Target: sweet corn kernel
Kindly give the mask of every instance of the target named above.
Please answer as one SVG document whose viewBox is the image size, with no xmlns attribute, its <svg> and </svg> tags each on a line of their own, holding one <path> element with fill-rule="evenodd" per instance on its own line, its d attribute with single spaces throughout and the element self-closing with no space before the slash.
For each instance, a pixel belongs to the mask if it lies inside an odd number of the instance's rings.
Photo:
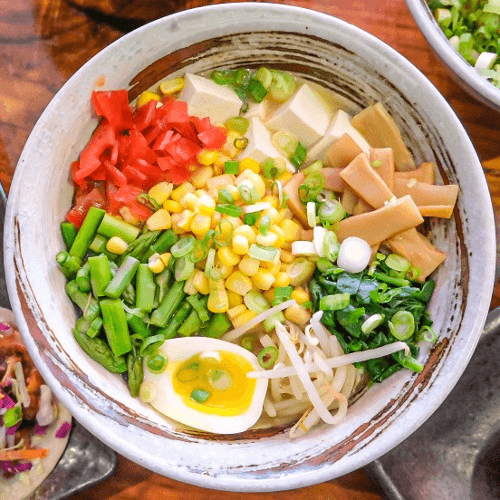
<svg viewBox="0 0 500 500">
<path fill-rule="evenodd" d="M 237 234 L 232 236 L 232 249 L 236 254 L 241 255 L 245 255 L 248 253 L 249 249 L 249 243 L 248 239 L 244 236 L 240 234 Z"/>
<path fill-rule="evenodd" d="M 245 255 L 241 260 L 238 266 L 241 272 L 246 275 L 251 277 L 255 275 L 258 271 L 260 266 L 260 261 L 249 256 Z"/>
<path fill-rule="evenodd" d="M 184 86 L 184 78 L 176 78 L 174 79 L 166 80 L 160 83 L 159 87 L 161 92 L 165 95 L 172 95 L 182 90 Z"/>
<path fill-rule="evenodd" d="M 237 265 L 240 261 L 240 256 L 233 251 L 229 246 L 218 248 L 217 255 L 221 263 L 228 266 L 233 266 Z"/>
<path fill-rule="evenodd" d="M 256 313 L 252 311 L 248 310 L 242 314 L 239 315 L 233 322 L 233 326 L 236 328 L 240 326 L 244 325 L 257 316 L 257 313 Z"/>
<path fill-rule="evenodd" d="M 241 200 L 241 195 L 237 187 L 236 186 L 231 184 L 232 185 L 228 185 L 225 187 L 231 195 L 233 199 L 234 202 L 237 202 Z"/>
<path fill-rule="evenodd" d="M 275 287 L 284 287 L 289 285 L 291 280 L 291 279 L 288 273 L 279 271 L 275 276 L 275 281 L 273 285 Z"/>
<path fill-rule="evenodd" d="M 194 213 L 189 210 L 185 210 L 179 214 L 173 214 L 171 218 L 172 218 L 172 228 L 176 234 L 187 232 L 190 228 L 191 223 L 194 217 Z"/>
<path fill-rule="evenodd" d="M 209 178 L 213 177 L 214 173 L 213 168 L 209 166 L 204 166 L 202 167 L 197 167 L 192 174 L 190 180 L 194 187 L 198 189 L 205 187 L 206 182 Z"/>
<path fill-rule="evenodd" d="M 267 195 L 263 197 L 261 201 L 270 203 L 273 209 L 276 210 L 276 219 L 277 217 L 277 209 L 279 202 L 278 198 L 275 196 L 271 195 Z M 274 223 L 274 220 L 272 216 L 271 219 Z"/>
<path fill-rule="evenodd" d="M 258 174 L 260 171 L 260 163 L 255 160 L 251 158 L 248 157 L 243 159 L 240 162 L 240 168 L 242 171 L 246 169 L 249 169 Z"/>
<path fill-rule="evenodd" d="M 227 291 L 229 306 L 231 308 L 233 308 L 243 303 L 243 297 L 240 295 L 232 291 L 228 290 Z"/>
<path fill-rule="evenodd" d="M 237 293 L 242 296 L 246 295 L 252 288 L 252 282 L 249 277 L 244 275 L 241 271 L 237 270 L 232 273 L 226 280 L 226 288 L 231 291 Z"/>
<path fill-rule="evenodd" d="M 208 276 L 206 276 L 204 272 L 199 269 L 195 269 L 193 276 L 193 285 L 196 290 L 200 293 L 204 295 L 208 295 L 210 293 Z"/>
<path fill-rule="evenodd" d="M 262 177 L 259 175 L 252 172 L 250 179 L 254 185 L 258 193 L 261 198 L 265 196 L 266 192 L 266 188 L 265 183 Z"/>
<path fill-rule="evenodd" d="M 168 199 L 163 202 L 163 208 L 172 214 L 176 213 L 180 213 L 182 212 L 182 208 L 179 202 L 174 200 L 168 200 Z"/>
<path fill-rule="evenodd" d="M 194 210 L 194 209 L 199 201 L 199 198 L 193 193 L 186 193 L 179 201 L 180 204 L 183 209 L 187 209 Z"/>
<path fill-rule="evenodd" d="M 234 271 L 234 267 L 232 266 L 228 266 L 223 264 L 219 261 L 217 261 L 217 266 L 216 266 L 220 271 L 222 275 L 222 278 L 225 279 L 229 277 L 233 272 Z"/>
<path fill-rule="evenodd" d="M 291 211 L 287 208 L 280 208 L 282 209 L 278 209 L 278 220 L 275 222 L 280 222 L 286 219 L 291 219 L 292 215 Z"/>
<path fill-rule="evenodd" d="M 252 277 L 252 282 L 258 289 L 263 290 L 269 290 L 273 285 L 275 280 L 275 276 L 273 275 L 271 271 L 264 269 L 259 269 L 257 273 Z"/>
<path fill-rule="evenodd" d="M 230 321 L 234 323 L 234 320 L 240 315 L 247 311 L 249 309 L 243 304 L 241 304 L 229 309 L 227 312 L 228 318 L 229 316 Z"/>
<path fill-rule="evenodd" d="M 286 218 L 279 223 L 280 228 L 283 230 L 285 237 L 285 241 L 291 242 L 300 239 L 300 232 L 301 228 L 299 224 L 290 219 Z"/>
<path fill-rule="evenodd" d="M 294 261 L 294 257 L 290 251 L 281 249 L 281 261 L 284 263 L 288 264 Z"/>
<path fill-rule="evenodd" d="M 145 105 L 152 100 L 160 101 L 161 99 L 159 95 L 153 92 L 149 91 L 145 91 L 139 95 L 137 102 L 137 108 L 141 107 Z"/>
<path fill-rule="evenodd" d="M 148 266 L 149 268 L 153 273 L 157 274 L 163 271 L 165 267 L 165 264 L 159 254 L 155 253 L 148 259 Z"/>
<path fill-rule="evenodd" d="M 190 225 L 190 230 L 197 236 L 204 236 L 210 228 L 211 222 L 211 217 L 207 215 L 200 214 L 196 214 L 193 218 Z"/>
<path fill-rule="evenodd" d="M 214 213 L 216 205 L 215 200 L 206 193 L 204 191 L 199 197 L 198 203 L 196 205 L 196 210 L 201 214 L 210 216 Z"/>
<path fill-rule="evenodd" d="M 284 172 L 282 175 L 277 178 L 283 185 L 285 184 L 292 178 L 293 174 L 289 172 Z"/>
<path fill-rule="evenodd" d="M 222 218 L 222 214 L 218 212 L 214 212 L 212 215 L 211 220 L 211 229 L 216 229 L 218 226 Z"/>
<path fill-rule="evenodd" d="M 147 219 L 146 224 L 147 228 L 151 231 L 171 229 L 172 225 L 172 221 L 170 213 L 162 208 L 155 212 Z"/>
<path fill-rule="evenodd" d="M 217 231 L 221 233 L 217 238 L 221 241 L 226 241 L 232 234 L 234 227 L 233 223 L 232 218 L 227 216 L 222 216 L 217 226 Z"/>
<path fill-rule="evenodd" d="M 275 247 L 280 248 L 284 246 L 286 242 L 284 231 L 277 225 L 275 224 L 271 226 L 270 231 L 278 236 L 278 239 L 275 245 Z"/>
<path fill-rule="evenodd" d="M 261 263 L 261 267 L 268 270 L 274 275 L 275 275 L 279 272 L 280 272 L 281 263 L 280 258 L 280 253 L 279 250 L 272 262 L 263 262 Z"/>
<path fill-rule="evenodd" d="M 148 190 L 148 195 L 155 200 L 158 204 L 162 205 L 166 199 L 170 196 L 173 190 L 173 184 L 166 182 L 160 182 Z"/>
<path fill-rule="evenodd" d="M 230 131 L 227 135 L 227 140 L 222 148 L 222 152 L 231 159 L 235 158 L 241 151 L 241 150 L 236 147 L 234 143 L 236 139 L 241 138 L 241 135 L 234 131 Z"/>
<path fill-rule="evenodd" d="M 271 304 L 274 299 L 274 297 L 275 293 L 274 288 L 270 288 L 269 290 L 266 290 L 262 292 L 262 293 Z"/>
<path fill-rule="evenodd" d="M 209 280 L 209 286 L 210 290 L 207 305 L 208 310 L 213 313 L 222 313 L 227 312 L 229 308 L 228 301 L 227 292 L 224 286 L 224 280 L 219 280 L 214 282 L 213 280 Z"/>
<path fill-rule="evenodd" d="M 234 231 L 233 235 L 240 235 L 245 237 L 250 245 L 256 242 L 256 237 L 255 232 L 251 226 L 244 224 L 240 225 L 242 226 L 237 227 Z"/>
<path fill-rule="evenodd" d="M 170 259 L 172 256 L 170 252 L 165 252 L 167 253 L 160 254 L 159 256 L 163 263 L 164 263 L 165 267 L 168 266 Z"/>
<path fill-rule="evenodd" d="M 300 287 L 298 287 L 293 290 L 291 294 L 291 298 L 296 300 L 296 302 L 300 305 L 304 303 L 305 302 L 310 300 L 310 297 L 309 292 L 304 289 Z M 286 285 L 281 285 L 284 286 L 288 286 Z"/>
<path fill-rule="evenodd" d="M 135 217 L 131 213 L 129 208 L 125 206 L 124 206 L 119 209 L 119 212 L 123 220 L 128 223 L 135 226 L 139 224 L 140 221 Z"/>
<path fill-rule="evenodd" d="M 214 164 L 218 158 L 219 154 L 218 151 L 214 150 L 203 150 L 198 154 L 197 159 L 200 164 L 205 166 L 209 166 Z"/>
<path fill-rule="evenodd" d="M 261 245 L 264 246 L 274 247 L 278 241 L 278 236 L 275 232 L 267 231 L 269 232 L 265 235 L 259 233 L 256 237 L 256 243 Z"/>
<path fill-rule="evenodd" d="M 194 193 L 195 191 L 195 187 L 189 182 L 185 182 L 172 191 L 171 195 L 170 195 L 172 199 L 176 201 L 180 201 L 187 193 Z"/>
<path fill-rule="evenodd" d="M 183 290 L 187 295 L 196 295 L 198 292 L 196 288 L 194 286 L 194 272 L 185 282 L 185 284 Z"/>
<path fill-rule="evenodd" d="M 114 254 L 121 255 L 127 250 L 128 246 L 128 244 L 121 238 L 117 236 L 113 236 L 107 241 L 106 245 L 106 249 L 110 252 Z"/>
<path fill-rule="evenodd" d="M 310 321 L 311 315 L 307 310 L 302 308 L 298 305 L 292 305 L 284 311 L 285 318 L 302 327 L 303 327 Z"/>
</svg>

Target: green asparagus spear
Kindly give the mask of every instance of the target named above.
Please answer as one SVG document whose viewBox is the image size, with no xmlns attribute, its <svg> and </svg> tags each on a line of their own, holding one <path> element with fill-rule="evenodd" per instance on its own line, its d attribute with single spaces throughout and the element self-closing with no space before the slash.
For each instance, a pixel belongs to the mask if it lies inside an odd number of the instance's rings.
<svg viewBox="0 0 500 500">
<path fill-rule="evenodd" d="M 132 396 L 137 398 L 144 377 L 143 366 L 143 360 L 141 356 L 140 357 L 134 348 L 127 356 L 128 385 Z"/>
<path fill-rule="evenodd" d="M 105 295 L 116 300 L 120 296 L 131 282 L 140 264 L 138 260 L 131 256 L 127 256 L 114 277 L 109 283 L 104 291 Z"/>
<path fill-rule="evenodd" d="M 99 303 L 90 293 L 86 293 L 79 290 L 78 286 L 75 280 L 67 282 L 65 290 L 67 294 L 70 298 L 83 312 L 83 317 L 87 320 L 91 322 L 99 315 L 100 311 Z"/>
<path fill-rule="evenodd" d="M 103 321 L 103 324 L 107 339 L 113 353 L 118 356 L 128 353 L 132 348 L 130 336 L 128 328 L 126 314 L 120 299 L 103 299 L 100 303 Z"/>
<path fill-rule="evenodd" d="M 157 309 L 154 310 L 151 316 L 151 324 L 162 328 L 166 327 L 167 323 L 181 303 L 186 295 L 183 290 L 185 283 L 181 281 L 179 282 L 175 282 L 162 300 Z"/>
<path fill-rule="evenodd" d="M 192 309 L 191 305 L 186 301 L 179 307 L 179 308 L 171 319 L 166 327 L 157 333 L 162 333 L 165 337 L 165 339 L 170 339 L 176 337 L 178 329 L 186 319 Z"/>
<path fill-rule="evenodd" d="M 69 251 L 70 255 L 83 259 L 87 253 L 88 250 L 94 236 L 105 215 L 105 211 L 99 208 L 91 206 L 77 234 Z"/>
</svg>

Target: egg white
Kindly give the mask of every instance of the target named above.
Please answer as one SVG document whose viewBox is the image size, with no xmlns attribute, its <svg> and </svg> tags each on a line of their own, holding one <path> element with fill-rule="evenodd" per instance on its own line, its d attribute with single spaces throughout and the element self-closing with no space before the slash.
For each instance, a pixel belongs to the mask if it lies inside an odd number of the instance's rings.
<svg viewBox="0 0 500 500">
<path fill-rule="evenodd" d="M 255 388 L 250 405 L 246 411 L 240 415 L 226 416 L 205 413 L 188 406 L 174 389 L 172 379 L 179 364 L 189 359 L 194 355 L 208 351 L 224 351 L 240 355 L 246 359 L 257 370 L 262 370 L 255 355 L 242 347 L 238 345 L 222 340 L 204 337 L 189 337 L 166 340 L 158 350 L 168 361 L 166 368 L 161 374 L 152 373 L 144 363 L 144 380 L 142 384 L 140 397 L 164 415 L 181 423 L 199 430 L 220 434 L 233 434 L 245 431 L 254 425 L 261 415 L 268 382 L 266 379 L 258 379 Z"/>
</svg>

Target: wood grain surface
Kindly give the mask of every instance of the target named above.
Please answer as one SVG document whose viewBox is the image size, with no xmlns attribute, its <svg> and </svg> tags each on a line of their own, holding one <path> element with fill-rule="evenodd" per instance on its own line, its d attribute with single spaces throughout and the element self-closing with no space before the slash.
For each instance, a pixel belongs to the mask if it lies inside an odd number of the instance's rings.
<svg viewBox="0 0 500 500">
<path fill-rule="evenodd" d="M 173 12 L 222 1 L 191 0 L 0 0 L 0 179 L 8 190 L 17 161 L 25 142 L 37 119 L 56 92 L 73 73 L 95 54 L 124 34 L 149 21 Z M 482 161 L 500 156 L 500 114 L 479 103 L 462 90 L 449 74 L 430 48 L 414 22 L 403 0 L 288 0 L 279 2 L 313 9 L 338 17 L 367 31 L 389 44 L 407 58 L 431 80 L 452 106 L 467 130 Z M 221 499 L 225 500 L 248 499 L 274 500 L 282 498 L 320 500 L 382 500 L 381 491 L 368 478 L 362 469 L 337 480 L 289 492 L 261 494 L 244 494 L 220 492 L 193 487 L 171 480 L 150 472 L 120 456 L 118 471 L 113 478 L 72 498 L 83 500 L 99 499 L 126 500 L 130 499 L 153 500 Z M 490 187 L 498 225 L 500 218 L 500 162 L 485 164 L 485 173 Z M 491 306 L 500 305 L 500 284 L 498 280 Z"/>
</svg>

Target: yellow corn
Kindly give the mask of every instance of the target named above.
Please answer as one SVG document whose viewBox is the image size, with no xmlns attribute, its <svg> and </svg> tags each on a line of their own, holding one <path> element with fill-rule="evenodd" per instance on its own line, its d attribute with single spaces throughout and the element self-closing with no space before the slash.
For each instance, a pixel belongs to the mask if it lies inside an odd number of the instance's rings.
<svg viewBox="0 0 500 500">
<path fill-rule="evenodd" d="M 275 275 L 279 272 L 280 272 L 281 265 L 280 256 L 280 252 L 278 249 L 278 252 L 272 262 L 262 262 L 261 267 L 268 270 L 274 275 Z"/>
<path fill-rule="evenodd" d="M 128 246 L 128 244 L 121 238 L 117 236 L 113 236 L 107 241 L 106 245 L 106 249 L 110 252 L 114 254 L 121 255 L 127 250 Z"/>
<path fill-rule="evenodd" d="M 285 184 L 292 178 L 293 174 L 287 171 L 277 178 L 283 185 Z"/>
<path fill-rule="evenodd" d="M 229 307 L 233 308 L 243 303 L 243 297 L 240 295 L 232 291 L 228 290 L 227 291 Z"/>
<path fill-rule="evenodd" d="M 275 245 L 278 249 L 284 246 L 286 242 L 285 235 L 284 231 L 277 225 L 273 224 L 270 229 L 270 231 L 278 236 L 278 239 Z"/>
<path fill-rule="evenodd" d="M 220 235 L 218 237 L 219 241 L 226 241 L 232 234 L 234 226 L 232 218 L 227 216 L 222 216 L 217 226 L 217 231 L 220 231 Z"/>
<path fill-rule="evenodd" d="M 169 264 L 170 258 L 172 257 L 170 252 L 165 252 L 167 253 L 160 254 L 160 256 L 159 256 L 163 263 L 165 267 Z"/>
<path fill-rule="evenodd" d="M 214 164 L 218 158 L 219 154 L 218 151 L 214 150 L 203 150 L 198 154 L 197 159 L 200 164 L 205 166 L 209 166 Z"/>
<path fill-rule="evenodd" d="M 301 305 L 305 302 L 310 300 L 310 297 L 309 292 L 304 289 L 300 287 L 295 287 L 291 294 L 291 298 L 296 300 L 297 303 Z M 286 286 L 288 285 L 283 285 Z"/>
<path fill-rule="evenodd" d="M 185 284 L 183 290 L 187 295 L 196 295 L 198 292 L 194 285 L 194 272 L 185 282 Z"/>
<path fill-rule="evenodd" d="M 141 107 L 145 105 L 152 100 L 160 101 L 161 100 L 159 95 L 153 92 L 149 91 L 144 91 L 146 92 L 141 93 L 137 101 L 137 108 Z"/>
<path fill-rule="evenodd" d="M 274 299 L 274 297 L 275 293 L 274 288 L 270 288 L 269 290 L 262 291 L 262 293 L 271 304 Z"/>
<path fill-rule="evenodd" d="M 256 237 L 256 243 L 257 243 L 263 246 L 267 246 L 274 247 L 278 241 L 278 236 L 275 232 L 267 231 L 269 232 L 265 235 L 259 233 Z"/>
<path fill-rule="evenodd" d="M 238 266 L 241 272 L 249 277 L 253 276 L 259 271 L 260 261 L 249 256 L 245 255 L 241 260 Z"/>
<path fill-rule="evenodd" d="M 205 166 L 201 167 L 197 167 L 192 174 L 190 180 L 194 187 L 198 189 L 202 188 L 206 185 L 206 181 L 210 178 L 213 177 L 214 173 L 213 168 L 209 166 Z"/>
<path fill-rule="evenodd" d="M 285 241 L 291 242 L 300 239 L 300 232 L 301 228 L 299 224 L 288 218 L 285 218 L 280 222 L 279 227 L 282 229 L 285 236 Z"/>
<path fill-rule="evenodd" d="M 298 305 L 292 305 L 284 311 L 285 318 L 294 323 L 302 327 L 304 327 L 309 321 L 312 315 L 305 309 L 304 309 Z"/>
<path fill-rule="evenodd" d="M 184 86 L 184 78 L 176 78 L 174 79 L 168 80 L 161 82 L 159 87 L 161 92 L 166 95 L 171 95 L 181 91 Z"/>
<path fill-rule="evenodd" d="M 206 276 L 204 272 L 199 269 L 195 269 L 193 276 L 193 287 L 200 293 L 204 295 L 208 295 L 210 293 L 208 276 Z"/>
<path fill-rule="evenodd" d="M 163 271 L 165 267 L 165 264 L 159 254 L 155 253 L 148 260 L 148 266 L 151 271 L 156 274 L 157 274 Z"/>
<path fill-rule="evenodd" d="M 249 178 L 250 180 L 254 185 L 258 193 L 261 198 L 265 196 L 266 190 L 265 182 L 261 176 L 252 171 L 252 172 L 251 176 L 249 173 Z"/>
<path fill-rule="evenodd" d="M 209 280 L 209 291 L 210 289 L 207 305 L 208 310 L 213 313 L 223 313 L 228 311 L 229 307 L 227 293 L 223 279 L 217 281 Z"/>
<path fill-rule="evenodd" d="M 249 277 L 244 275 L 241 271 L 237 270 L 232 273 L 226 280 L 226 288 L 231 291 L 237 293 L 242 296 L 246 295 L 252 288 L 252 282 Z"/>
<path fill-rule="evenodd" d="M 260 171 L 260 163 L 255 160 L 251 158 L 248 157 L 243 159 L 240 162 L 240 170 L 242 171 L 248 169 L 258 174 Z"/>
<path fill-rule="evenodd" d="M 290 251 L 281 249 L 281 262 L 290 264 L 289 263 L 293 262 L 294 258 L 294 257 Z"/>
<path fill-rule="evenodd" d="M 256 313 L 252 311 L 248 310 L 238 316 L 234 321 L 232 321 L 234 327 L 236 328 L 245 324 L 257 316 L 257 313 Z"/>
<path fill-rule="evenodd" d="M 146 222 L 147 228 L 151 231 L 170 229 L 172 226 L 172 220 L 169 212 L 162 208 L 161 208 L 149 217 Z"/>
<path fill-rule="evenodd" d="M 241 150 L 237 148 L 234 144 L 235 140 L 242 136 L 234 131 L 230 131 L 227 136 L 226 142 L 222 148 L 222 152 L 231 159 L 235 158 L 239 154 Z"/>
<path fill-rule="evenodd" d="M 249 249 L 249 243 L 248 239 L 244 236 L 240 234 L 237 234 L 232 236 L 232 249 L 236 254 L 241 255 L 245 255 L 248 253 Z"/>
<path fill-rule="evenodd" d="M 259 269 L 257 273 L 252 277 L 252 282 L 258 289 L 263 290 L 269 290 L 273 285 L 275 280 L 275 276 L 273 275 L 271 271 L 264 269 Z"/>
<path fill-rule="evenodd" d="M 243 236 L 247 239 L 249 244 L 251 244 L 255 243 L 256 239 L 256 237 L 255 232 L 251 226 L 244 224 L 235 229 L 233 235 L 239 235 Z"/>
<path fill-rule="evenodd" d="M 171 218 L 172 218 L 172 228 L 176 234 L 186 232 L 190 229 L 190 225 L 194 217 L 194 213 L 189 210 L 185 210 L 178 214 L 173 214 Z"/>
<path fill-rule="evenodd" d="M 276 210 L 276 218 L 277 216 L 277 209 L 279 202 L 278 198 L 275 196 L 271 195 L 267 195 L 263 197 L 261 201 L 270 203 L 273 209 Z M 274 223 L 274 220 L 272 216 L 271 219 Z"/>
<path fill-rule="evenodd" d="M 200 214 L 196 214 L 193 218 L 190 225 L 190 230 L 197 236 L 201 237 L 205 235 L 210 228 L 211 222 L 211 217 L 207 215 Z"/>
<path fill-rule="evenodd" d="M 217 265 L 216 267 L 220 270 L 222 274 L 222 278 L 225 279 L 229 277 L 233 272 L 234 271 L 234 267 L 232 266 L 228 266 L 224 264 L 223 264 L 219 261 L 217 261 Z"/>
<path fill-rule="evenodd" d="M 173 184 L 166 182 L 160 182 L 148 190 L 148 195 L 155 200 L 158 204 L 162 205 L 166 199 L 168 199 L 171 194 L 173 190 Z"/>
<path fill-rule="evenodd" d="M 188 191 L 179 201 L 180 204 L 183 209 L 189 209 L 193 210 L 196 206 L 199 201 L 199 198 L 193 193 L 189 193 Z"/>
<path fill-rule="evenodd" d="M 228 266 L 233 266 L 237 265 L 240 261 L 240 256 L 233 251 L 229 246 L 218 248 L 217 255 L 221 263 Z"/>
<path fill-rule="evenodd" d="M 278 272 L 275 276 L 275 281 L 273 285 L 275 287 L 284 287 L 289 285 L 291 280 L 291 279 L 288 273 L 284 272 Z"/>
<path fill-rule="evenodd" d="M 201 214 L 210 216 L 214 213 L 216 205 L 215 200 L 206 193 L 204 191 L 199 197 L 198 201 L 196 205 L 196 210 Z"/>
<path fill-rule="evenodd" d="M 287 208 L 279 208 L 278 211 L 279 216 L 277 221 L 275 222 L 280 222 L 284 220 L 285 219 L 291 219 L 292 215 L 291 211 Z"/>
<path fill-rule="evenodd" d="M 263 217 L 265 215 L 269 216 L 272 225 L 276 225 L 277 222 L 279 222 L 279 213 L 277 209 L 275 208 L 271 208 L 263 211 L 262 213 Z"/>
<path fill-rule="evenodd" d="M 189 182 L 185 182 L 171 192 L 171 198 L 176 201 L 180 201 L 188 192 L 190 193 L 194 193 L 195 191 L 195 187 Z"/>
<path fill-rule="evenodd" d="M 228 185 L 225 187 L 231 195 L 233 199 L 234 202 L 237 202 L 241 200 L 241 196 L 239 191 L 237 187 L 236 186 L 231 184 L 232 185 Z"/>
<path fill-rule="evenodd" d="M 170 200 L 168 199 L 163 202 L 163 208 L 172 214 L 182 212 L 182 208 L 179 202 L 174 200 Z"/>
<path fill-rule="evenodd" d="M 218 226 L 222 218 L 222 214 L 214 211 L 211 218 L 211 229 L 216 229 Z"/>
<path fill-rule="evenodd" d="M 230 320 L 230 321 L 234 323 L 234 320 L 240 315 L 248 310 L 248 309 L 244 304 L 240 304 L 228 310 L 227 314 Z"/>
<path fill-rule="evenodd" d="M 119 209 L 119 212 L 124 221 L 130 224 L 135 226 L 139 224 L 140 221 L 132 215 L 129 208 L 125 206 L 124 206 Z"/>
</svg>

